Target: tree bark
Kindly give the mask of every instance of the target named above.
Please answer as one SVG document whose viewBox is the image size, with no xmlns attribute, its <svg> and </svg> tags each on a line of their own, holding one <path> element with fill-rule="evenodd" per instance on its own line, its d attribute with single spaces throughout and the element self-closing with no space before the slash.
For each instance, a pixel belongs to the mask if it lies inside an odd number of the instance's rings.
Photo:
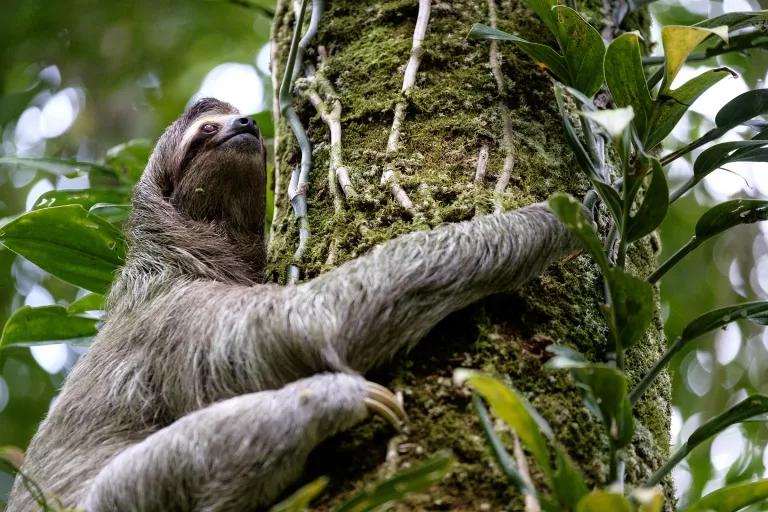
<svg viewBox="0 0 768 512">
<path fill-rule="evenodd" d="M 316 78 L 300 83 L 293 103 L 312 143 L 314 160 L 307 187 L 310 236 L 300 262 L 293 258 L 298 242 L 298 224 L 288 201 L 287 186 L 300 157 L 295 138 L 283 120 L 277 123 L 275 162 L 276 204 L 270 251 L 271 280 L 286 282 L 288 266 L 295 263 L 306 280 L 361 254 L 377 244 L 404 233 L 542 201 L 555 191 L 567 191 L 581 197 L 588 188 L 563 137 L 549 77 L 513 46 L 466 39 L 473 22 L 489 23 L 537 42 L 551 42 L 546 29 L 522 1 L 479 0 L 433 1 L 415 84 L 407 94 L 401 93 L 419 9 L 417 0 L 367 1 L 329 0 L 317 33 L 304 56 L 305 69 L 317 68 Z M 310 458 L 306 479 L 328 474 L 332 483 L 317 505 L 325 511 L 353 492 L 443 448 L 451 448 L 459 461 L 447 478 L 424 494 L 412 497 L 402 510 L 523 510 L 523 500 L 493 464 L 467 391 L 452 384 L 452 371 L 458 367 L 477 368 L 501 376 L 523 393 L 551 425 L 557 437 L 585 474 L 590 486 L 604 486 L 608 471 L 607 440 L 598 421 L 584 408 L 580 394 L 567 372 L 543 369 L 549 343 L 567 344 L 599 362 L 612 350 L 606 340 L 606 328 L 599 311 L 602 289 L 597 268 L 585 255 L 553 266 L 518 293 L 495 296 L 447 318 L 410 354 L 404 354 L 369 377 L 402 393 L 410 421 L 409 433 L 390 440 L 394 432 L 376 419 L 322 445 Z M 636 410 L 637 430 L 632 444 L 624 452 L 628 484 L 638 484 L 663 462 L 669 446 L 670 393 L 666 375 L 647 394 Z M 635 383 L 660 355 L 664 343 L 659 315 L 644 340 L 629 351 L 626 366 L 629 379 Z M 273 31 L 273 75 L 281 78 L 295 20 L 293 2 L 279 1 Z M 659 245 L 652 240 L 631 251 L 628 267 L 639 275 L 648 274 Z M 331 146 L 328 123 L 338 99 L 342 147 Z M 396 149 L 392 149 L 390 134 L 398 102 L 405 106 Z M 599 22 L 601 1 L 579 2 L 579 7 Z M 352 188 L 340 186 L 331 164 L 346 168 Z M 413 206 L 395 197 L 391 184 L 398 184 Z M 381 186 L 382 174 L 392 171 L 390 182 Z M 535 464 L 530 464 L 534 479 L 539 475 Z"/>
</svg>

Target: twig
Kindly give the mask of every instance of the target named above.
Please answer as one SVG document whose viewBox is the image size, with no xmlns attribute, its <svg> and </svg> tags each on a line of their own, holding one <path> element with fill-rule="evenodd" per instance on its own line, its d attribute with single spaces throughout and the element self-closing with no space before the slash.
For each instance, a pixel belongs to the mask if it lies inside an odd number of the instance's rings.
<svg viewBox="0 0 768 512">
<path fill-rule="evenodd" d="M 488 146 L 485 142 L 481 147 L 479 153 L 476 166 L 475 181 L 480 182 L 484 181 L 486 172 L 487 165 L 489 157 L 489 150 Z"/>
<path fill-rule="evenodd" d="M 310 142 L 302 124 L 292 105 L 293 75 L 301 30 L 308 0 L 302 0 L 298 13 L 284 74 L 279 93 L 280 111 L 286 119 L 296 138 L 301 150 L 301 161 L 300 166 L 294 167 L 288 187 L 288 194 L 295 215 L 299 222 L 299 244 L 294 256 L 294 261 L 301 262 L 309 235 L 309 224 L 306 218 L 307 212 L 306 192 L 308 187 L 308 175 L 311 168 L 312 151 Z M 293 284 L 298 280 L 300 272 L 296 264 L 291 264 L 289 268 L 289 284 Z"/>
<path fill-rule="evenodd" d="M 496 212 L 502 211 L 501 196 L 505 191 L 509 183 L 515 162 L 513 147 L 513 133 L 511 117 L 508 110 L 503 100 L 504 86 L 503 75 L 501 71 L 500 58 L 497 41 L 492 40 L 490 44 L 489 59 L 492 73 L 497 84 L 497 89 L 500 96 L 499 103 L 503 124 L 503 138 L 502 143 L 505 155 L 503 167 L 494 189 Z M 494 0 L 488 0 L 488 4 L 490 25 L 493 29 L 497 27 L 496 5 Z"/>
<path fill-rule="evenodd" d="M 401 127 L 405 114 L 407 96 L 415 83 L 416 75 L 421 62 L 421 58 L 423 51 L 422 44 L 426 34 L 431 10 L 431 0 L 419 0 L 419 8 L 413 36 L 411 54 L 404 73 L 403 84 L 401 89 L 402 99 L 396 104 L 394 116 L 388 140 L 386 151 L 387 160 L 391 161 L 392 156 L 398 152 Z M 381 185 L 389 185 L 394 198 L 408 211 L 413 211 L 413 205 L 407 194 L 398 183 L 391 163 L 387 163 L 381 179 Z"/>
<path fill-rule="evenodd" d="M 319 22 L 324 10 L 324 0 L 312 0 L 312 10 L 308 30 L 301 39 L 298 45 L 293 73 L 293 78 L 301 76 L 305 51 L 311 41 L 317 33 Z"/>
</svg>

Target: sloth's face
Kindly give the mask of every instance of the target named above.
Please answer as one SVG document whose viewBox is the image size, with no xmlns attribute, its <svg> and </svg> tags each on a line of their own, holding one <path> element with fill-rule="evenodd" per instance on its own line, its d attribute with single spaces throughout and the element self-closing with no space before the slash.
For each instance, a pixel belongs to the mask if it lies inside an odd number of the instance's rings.
<svg viewBox="0 0 768 512">
<path fill-rule="evenodd" d="M 200 116 L 187 126 L 177 147 L 177 168 L 172 179 L 173 188 L 169 195 L 172 203 L 178 210 L 196 220 L 223 223 L 232 229 L 258 231 L 263 229 L 266 176 L 266 155 L 262 137 L 258 127 L 252 118 L 235 113 L 208 113 Z"/>
</svg>

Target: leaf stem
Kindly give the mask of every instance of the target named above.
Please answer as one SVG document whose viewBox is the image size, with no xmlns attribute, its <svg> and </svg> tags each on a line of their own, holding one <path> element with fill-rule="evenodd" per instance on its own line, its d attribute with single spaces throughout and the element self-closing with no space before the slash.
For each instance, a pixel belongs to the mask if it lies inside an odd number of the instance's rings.
<svg viewBox="0 0 768 512">
<path fill-rule="evenodd" d="M 672 204 L 688 191 L 696 185 L 697 181 L 693 177 L 688 180 L 682 185 L 671 193 L 669 199 L 669 204 Z"/>
<path fill-rule="evenodd" d="M 688 448 L 687 443 L 686 443 L 677 451 L 645 482 L 644 487 L 652 487 L 657 484 L 688 454 L 690 450 Z"/>
<path fill-rule="evenodd" d="M 702 242 L 694 235 L 690 240 L 656 269 L 653 273 L 648 276 L 647 281 L 652 284 L 654 284 L 664 275 L 677 263 L 684 257 L 699 246 Z"/>
<path fill-rule="evenodd" d="M 640 399 L 648 388 L 655 380 L 659 374 L 668 364 L 673 357 L 679 352 L 683 345 L 682 337 L 678 337 L 667 349 L 660 359 L 656 363 L 634 388 L 629 395 L 630 404 L 634 405 Z"/>
</svg>

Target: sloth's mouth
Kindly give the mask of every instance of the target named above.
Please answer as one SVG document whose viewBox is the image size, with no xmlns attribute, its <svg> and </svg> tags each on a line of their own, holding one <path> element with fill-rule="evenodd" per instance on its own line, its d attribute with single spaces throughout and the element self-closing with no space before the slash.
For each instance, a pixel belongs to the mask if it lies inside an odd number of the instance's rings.
<svg viewBox="0 0 768 512">
<path fill-rule="evenodd" d="M 241 132 L 239 133 L 235 133 L 229 134 L 219 142 L 218 146 L 228 145 L 226 146 L 235 145 L 239 147 L 247 147 L 247 146 L 259 148 L 260 146 L 260 142 L 259 137 L 252 133 L 248 132 Z"/>
</svg>

